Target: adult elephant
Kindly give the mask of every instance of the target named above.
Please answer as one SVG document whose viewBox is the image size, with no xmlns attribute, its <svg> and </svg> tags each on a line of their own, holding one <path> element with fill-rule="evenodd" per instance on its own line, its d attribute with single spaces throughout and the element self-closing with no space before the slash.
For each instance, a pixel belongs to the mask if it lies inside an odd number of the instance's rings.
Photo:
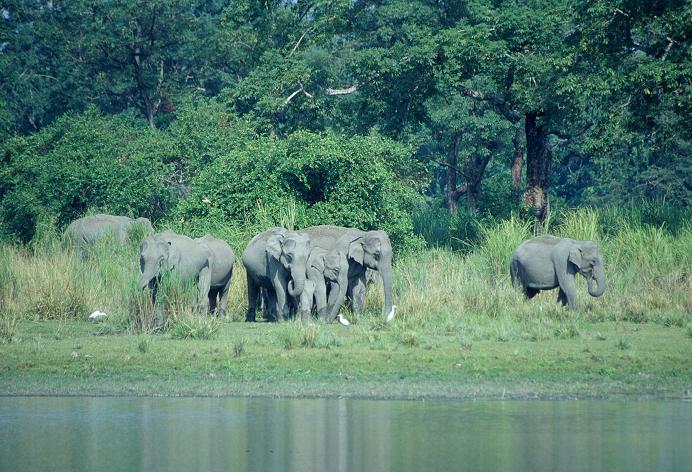
<svg viewBox="0 0 692 472">
<path fill-rule="evenodd" d="M 206 235 L 200 238 L 196 238 L 194 241 L 204 244 L 212 251 L 213 259 L 210 287 L 208 295 L 209 305 L 209 311 L 216 314 L 219 318 L 224 316 L 226 310 L 229 291 L 235 260 L 235 255 L 233 249 L 224 241 L 210 235 Z"/>
<path fill-rule="evenodd" d="M 594 297 L 599 297 L 605 292 L 606 284 L 602 256 L 595 241 L 583 241 L 551 236 L 542 236 L 525 241 L 516 248 L 510 259 L 510 272 L 513 285 L 522 288 L 525 295 L 530 299 L 542 290 L 548 290 L 560 287 L 557 301 L 563 305 L 567 305 L 571 310 L 576 308 L 577 295 L 575 281 L 575 276 L 578 272 L 586 278 L 589 294 Z M 596 287 L 592 284 L 596 281 Z"/>
<path fill-rule="evenodd" d="M 307 259 L 310 253 L 310 237 L 306 234 L 290 231 L 283 228 L 272 228 L 255 236 L 249 243 L 241 258 L 247 274 L 248 306 L 246 321 L 254 323 L 256 316 L 256 309 L 258 298 L 263 288 L 266 296 L 265 309 L 269 318 L 275 318 L 278 322 L 288 317 L 289 313 L 288 296 L 299 299 L 305 287 Z"/>
<path fill-rule="evenodd" d="M 332 247 L 328 248 L 315 246 L 311 250 L 307 263 L 307 273 L 308 281 L 314 282 L 314 293 L 315 305 L 319 318 L 325 322 L 332 322 L 338 313 L 341 304 L 346 296 L 348 288 L 348 282 L 349 266 L 347 254 L 338 247 Z"/>
<path fill-rule="evenodd" d="M 362 312 L 365 300 L 366 280 L 366 269 L 377 270 L 382 278 L 384 291 L 384 310 L 387 321 L 394 320 L 394 308 L 392 294 L 392 247 L 387 233 L 383 231 L 364 231 L 352 228 L 328 225 L 320 225 L 300 230 L 309 235 L 314 247 L 319 247 L 329 250 L 337 250 L 342 252 L 346 255 L 348 263 L 348 284 L 346 294 L 350 299 L 354 313 Z M 331 309 L 330 316 L 335 317 L 345 297 L 342 290 L 337 297 L 329 302 Z"/>
<path fill-rule="evenodd" d="M 84 253 L 99 240 L 109 235 L 111 235 L 121 242 L 126 242 L 133 229 L 139 225 L 142 229 L 146 237 L 154 232 L 150 219 L 142 217 L 134 219 L 128 217 L 104 214 L 97 214 L 90 216 L 80 218 L 70 223 L 64 232 L 63 239 L 66 243 Z"/>
<path fill-rule="evenodd" d="M 219 317 L 226 308 L 227 296 L 235 257 L 231 248 L 224 242 L 208 236 L 194 240 L 186 236 L 166 231 L 146 238 L 140 245 L 140 263 L 141 273 L 140 288 L 150 287 L 154 304 L 162 271 L 168 271 L 184 283 L 196 283 L 198 294 L 198 306 L 203 313 L 216 306 L 216 297 L 221 293 L 221 302 L 219 306 Z"/>
</svg>

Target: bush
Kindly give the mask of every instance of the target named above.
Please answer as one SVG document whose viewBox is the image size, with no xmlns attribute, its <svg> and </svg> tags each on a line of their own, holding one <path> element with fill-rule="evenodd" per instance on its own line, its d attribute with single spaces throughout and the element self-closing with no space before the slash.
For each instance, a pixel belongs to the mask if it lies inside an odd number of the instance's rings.
<svg viewBox="0 0 692 472">
<path fill-rule="evenodd" d="M 247 143 L 244 147 L 230 150 L 202 171 L 192 182 L 190 195 L 179 204 L 174 220 L 183 221 L 182 229 L 201 227 L 200 220 L 207 225 L 229 221 L 255 227 L 257 232 L 273 225 L 304 227 L 321 224 L 332 224 L 355 227 L 366 230 L 381 229 L 388 232 L 393 243 L 400 248 L 408 244 L 416 244 L 410 210 L 419 199 L 417 188 L 422 179 L 407 147 L 378 136 L 342 137 L 331 133 L 319 134 L 299 131 L 284 139 L 262 138 Z"/>
<path fill-rule="evenodd" d="M 175 150 L 166 134 L 160 131 L 148 129 L 142 122 L 126 114 L 106 117 L 91 109 L 80 115 L 66 115 L 37 134 L 12 138 L 0 146 L 0 217 L 5 235 L 26 242 L 34 236 L 35 226 L 42 215 L 55 215 L 57 224 L 63 226 L 85 213 L 90 208 L 98 208 L 106 212 L 134 216 L 145 216 L 156 220 L 171 206 L 172 197 L 165 183 L 172 168 L 167 164 L 175 155 Z"/>
</svg>

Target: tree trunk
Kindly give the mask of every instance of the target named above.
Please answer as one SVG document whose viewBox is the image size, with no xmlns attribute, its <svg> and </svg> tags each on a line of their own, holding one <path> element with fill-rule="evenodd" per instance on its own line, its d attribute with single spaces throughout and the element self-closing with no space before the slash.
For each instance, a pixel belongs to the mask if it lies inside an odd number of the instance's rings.
<svg viewBox="0 0 692 472">
<path fill-rule="evenodd" d="M 448 152 L 447 159 L 447 205 L 450 213 L 456 213 L 458 206 L 458 200 L 460 193 L 457 187 L 457 177 L 458 169 L 457 165 L 458 161 L 458 150 L 461 138 L 461 134 L 454 134 L 452 138 L 452 143 Z"/>
<path fill-rule="evenodd" d="M 522 183 L 522 172 L 524 156 L 524 152 L 522 138 L 522 129 L 521 124 L 517 124 L 515 131 L 515 135 L 513 139 L 513 149 L 514 147 L 513 159 L 511 169 L 511 185 L 513 200 L 517 206 L 521 203 Z"/>
<path fill-rule="evenodd" d="M 480 198 L 481 188 L 481 184 L 485 170 L 491 158 L 491 155 L 483 156 L 475 154 L 465 159 L 465 191 L 467 207 L 470 213 L 475 213 L 478 199 Z"/>
<path fill-rule="evenodd" d="M 526 188 L 523 198 L 524 205 L 532 210 L 533 215 L 537 222 L 542 223 L 546 220 L 549 209 L 548 193 L 550 182 L 551 154 L 548 141 L 548 131 L 544 123 L 538 121 L 539 116 L 538 112 L 529 112 L 525 118 L 526 150 Z"/>
</svg>

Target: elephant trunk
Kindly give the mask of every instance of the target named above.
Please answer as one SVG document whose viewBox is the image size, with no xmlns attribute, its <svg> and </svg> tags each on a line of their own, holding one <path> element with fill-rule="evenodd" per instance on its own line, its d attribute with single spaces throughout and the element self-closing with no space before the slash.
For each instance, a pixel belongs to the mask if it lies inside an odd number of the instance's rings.
<svg viewBox="0 0 692 472">
<path fill-rule="evenodd" d="M 587 285 L 589 294 L 594 297 L 600 297 L 604 293 L 606 285 L 605 282 L 605 275 L 602 266 L 596 266 L 593 270 L 592 276 L 587 279 Z M 594 290 L 593 283 L 594 278 L 596 282 L 597 286 Z"/>
<path fill-rule="evenodd" d="M 289 283 L 287 288 L 288 292 L 291 297 L 299 297 L 302 293 L 304 289 L 305 285 L 306 275 L 306 266 L 304 262 L 301 265 L 300 261 L 295 261 L 296 263 L 291 266 L 291 275 L 293 283 Z"/>
<path fill-rule="evenodd" d="M 142 275 L 140 281 L 140 291 L 147 287 L 152 280 L 156 278 L 159 274 L 156 264 L 151 264 L 153 265 L 143 267 Z"/>
<path fill-rule="evenodd" d="M 393 308 L 392 285 L 392 272 L 391 259 L 385 264 L 381 264 L 379 270 L 383 283 L 385 315 L 389 321 L 393 318 Z"/>
</svg>

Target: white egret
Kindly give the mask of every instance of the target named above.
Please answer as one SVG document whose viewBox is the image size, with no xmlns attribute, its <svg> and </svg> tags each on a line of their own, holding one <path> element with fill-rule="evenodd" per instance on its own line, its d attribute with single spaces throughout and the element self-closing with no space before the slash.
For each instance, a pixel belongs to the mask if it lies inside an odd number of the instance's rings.
<svg viewBox="0 0 692 472">
<path fill-rule="evenodd" d="M 392 305 L 392 308 L 388 315 L 387 314 L 386 320 L 387 322 L 391 322 L 394 318 L 395 316 L 395 312 L 397 307 L 396 305 Z"/>
</svg>

